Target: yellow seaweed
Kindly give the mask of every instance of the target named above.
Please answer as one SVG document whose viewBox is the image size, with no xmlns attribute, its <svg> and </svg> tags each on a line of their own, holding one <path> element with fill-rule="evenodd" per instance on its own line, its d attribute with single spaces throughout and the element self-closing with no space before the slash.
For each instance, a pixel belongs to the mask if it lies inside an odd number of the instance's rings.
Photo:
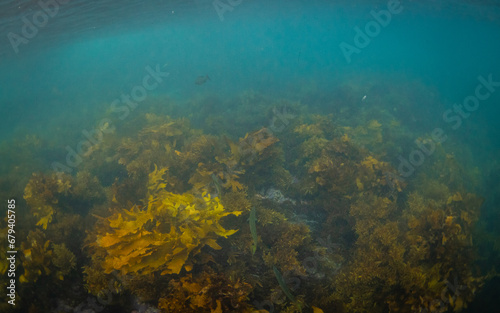
<svg viewBox="0 0 500 313">
<path fill-rule="evenodd" d="M 207 245 L 215 249 L 221 249 L 215 240 L 219 237 L 227 237 L 233 234 L 238 230 L 227 230 L 220 225 L 220 218 L 229 215 L 240 215 L 241 211 L 226 212 L 217 197 L 213 199 L 206 191 L 199 197 L 189 193 L 181 194 L 172 193 L 165 190 L 166 183 L 162 177 L 166 172 L 166 168 L 160 169 L 156 168 L 150 173 L 148 187 L 149 192 L 147 204 L 142 207 L 135 205 L 130 210 L 122 209 L 106 219 L 104 228 L 100 229 L 95 244 L 106 250 L 106 256 L 102 264 L 105 274 L 117 270 L 123 274 L 139 272 L 145 274 L 158 271 L 162 274 L 179 274 L 189 257 L 199 252 L 202 247 Z"/>
</svg>

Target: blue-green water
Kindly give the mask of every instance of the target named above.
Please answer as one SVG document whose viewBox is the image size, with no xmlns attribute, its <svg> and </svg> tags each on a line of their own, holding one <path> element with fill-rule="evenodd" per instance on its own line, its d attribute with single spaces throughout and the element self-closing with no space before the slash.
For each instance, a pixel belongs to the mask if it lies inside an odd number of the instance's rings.
<svg viewBox="0 0 500 313">
<path fill-rule="evenodd" d="M 152 4 L 139 11 L 130 0 L 120 11 L 112 6 L 93 9 L 102 12 L 94 16 L 91 5 L 80 9 L 76 4 L 61 5 L 61 11 L 27 43 L 18 43 L 16 52 L 5 34 L 2 43 L 2 117 L 2 134 L 8 134 L 28 120 L 30 126 L 45 128 L 48 117 L 68 116 L 67 109 L 77 116 L 75 122 L 81 121 L 80 112 L 91 114 L 139 82 L 147 65 L 168 64 L 169 80 L 151 93 L 185 99 L 194 94 L 211 93 L 230 95 L 246 89 L 255 89 L 274 93 L 313 82 L 322 90 L 330 90 L 344 79 L 358 75 L 394 75 L 418 80 L 436 90 L 444 106 L 461 101 L 474 89 L 478 75 L 496 74 L 500 66 L 498 58 L 498 13 L 494 5 L 470 5 L 454 3 L 448 5 L 401 3 L 401 13 L 393 15 L 389 24 L 380 31 L 361 52 L 352 54 L 348 63 L 339 45 L 343 42 L 354 46 L 355 27 L 362 28 L 375 19 L 370 14 L 371 10 L 383 9 L 385 3 L 327 4 L 321 2 L 276 4 L 246 3 L 221 13 L 222 21 L 211 3 L 158 5 L 157 10 Z M 199 89 L 192 85 L 193 77 L 209 73 L 212 79 L 210 88 Z M 5 21 L 4 32 L 22 35 L 23 20 L 16 20 Z M 476 120 L 486 116 L 495 116 L 495 106 L 486 104 L 474 114 Z M 432 109 L 420 104 L 421 111 Z M 65 12 L 64 21 L 56 20 Z M 37 7 L 34 3 L 31 12 L 36 12 Z M 437 117 L 430 114 L 425 119 Z"/>
<path fill-rule="evenodd" d="M 42 1 L 0 1 L 0 172 L 2 201 L 12 197 L 23 203 L 24 189 L 33 172 L 49 173 L 62 167 L 74 176 L 97 160 L 85 157 L 74 167 L 67 163 L 67 147 L 78 151 L 78 143 L 85 139 L 84 131 L 95 130 L 104 118 L 116 128 L 115 137 L 134 137 L 143 126 L 138 120 L 147 113 L 189 118 L 192 128 L 235 140 L 263 127 L 269 127 L 273 107 L 284 101 L 297 104 L 293 115 L 330 114 L 339 126 L 354 129 L 376 120 L 382 124 L 383 140 L 375 142 L 364 141 L 346 130 L 356 143 L 392 165 L 407 182 L 423 173 L 440 161 L 436 155 L 426 155 L 423 164 L 413 166 L 416 174 L 405 175 L 401 159 L 408 160 L 418 147 L 414 140 L 430 136 L 437 127 L 448 138 L 442 142 L 443 155 L 456 159 L 463 169 L 455 175 L 465 175 L 460 186 L 484 199 L 474 244 L 479 251 L 483 274 L 494 268 L 499 271 L 499 234 L 496 225 L 500 218 L 500 126 L 500 1 L 421 1 L 362 1 L 358 2 L 338 1 L 225 1 L 126 1 L 122 2 L 104 1 L 62 1 L 44 11 Z M 496 298 L 488 294 L 489 287 L 499 280 L 489 279 L 484 292 L 478 291 L 469 312 L 494 312 Z M 26 238 L 30 223 L 18 215 L 20 243 Z M 107 188 L 114 182 L 114 176 L 107 180 L 92 171 Z M 252 301 L 263 301 L 261 290 L 249 295 Z M 285 152 L 290 141 L 276 133 Z M 198 77 L 207 75 L 211 78 L 201 84 L 195 84 Z M 278 289 L 276 282 L 265 281 L 264 285 Z M 80 266 L 87 264 L 89 255 L 81 257 Z M 128 105 L 123 95 L 132 97 L 133 105 Z M 387 126 L 393 121 L 399 125 L 395 130 Z M 86 217 L 90 206 L 79 214 Z M 455 105 L 466 105 L 460 110 Z M 303 201 L 314 201 L 305 196 Z"/>
</svg>

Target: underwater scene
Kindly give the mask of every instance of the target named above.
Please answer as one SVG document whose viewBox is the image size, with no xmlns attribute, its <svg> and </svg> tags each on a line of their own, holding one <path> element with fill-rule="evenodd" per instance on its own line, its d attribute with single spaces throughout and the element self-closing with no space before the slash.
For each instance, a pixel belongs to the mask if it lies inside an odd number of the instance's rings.
<svg viewBox="0 0 500 313">
<path fill-rule="evenodd" d="M 500 1 L 443 0 L 325 1 L 190 0 L 112 1 L 74 0 L 0 1 L 0 250 L 0 312 L 157 313 L 165 312 L 208 313 L 297 313 L 388 313 L 500 312 L 500 219 Z"/>
</svg>

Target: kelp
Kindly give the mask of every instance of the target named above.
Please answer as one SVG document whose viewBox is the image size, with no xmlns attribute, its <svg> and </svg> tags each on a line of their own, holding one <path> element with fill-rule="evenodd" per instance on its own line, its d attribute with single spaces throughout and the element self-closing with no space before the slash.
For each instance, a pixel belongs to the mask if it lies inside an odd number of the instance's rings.
<svg viewBox="0 0 500 313">
<path fill-rule="evenodd" d="M 172 279 L 168 284 L 168 293 L 159 299 L 158 307 L 165 312 L 204 312 L 211 313 L 234 312 L 254 312 L 253 306 L 248 303 L 247 299 L 252 288 L 249 284 L 238 280 L 232 280 L 220 273 L 215 273 L 207 268 L 205 271 L 197 275 L 193 274 L 189 274 L 179 279 Z"/>
<path fill-rule="evenodd" d="M 66 248 L 64 244 L 59 245 L 51 243 L 40 230 L 36 230 L 29 233 L 26 241 L 21 244 L 21 257 L 23 273 L 19 278 L 19 283 L 35 283 L 40 277 L 52 275 L 59 280 L 63 280 L 76 266 L 76 257 L 71 251 Z"/>
<path fill-rule="evenodd" d="M 257 220 L 256 215 L 256 211 L 255 207 L 252 207 L 249 217 L 248 222 L 249 220 L 249 225 L 252 238 L 252 242 L 251 249 L 252 255 L 254 255 L 257 249 L 258 240 L 257 233 L 256 222 Z"/>
<path fill-rule="evenodd" d="M 127 309 L 126 299 L 133 296 L 165 312 L 264 312 L 258 304 L 270 300 L 277 311 L 296 312 L 307 303 L 314 311 L 337 312 L 399 312 L 461 310 L 471 301 L 485 279 L 472 271 L 475 259 L 473 231 L 482 199 L 470 193 L 461 176 L 464 172 L 457 160 L 441 146 L 436 146 L 436 162 L 421 167 L 416 175 L 403 181 L 391 164 L 394 148 L 395 127 L 400 127 L 392 118 L 365 114 L 359 121 L 346 125 L 344 116 L 303 114 L 289 121 L 280 130 L 252 119 L 250 128 L 227 133 L 221 130 L 223 124 L 211 126 L 219 131 L 209 134 L 191 127 L 189 120 L 154 114 L 138 115 L 123 131 L 111 133 L 95 146 L 74 176 L 58 173 L 34 173 L 26 186 L 24 197 L 33 219 L 27 218 L 30 227 L 37 229 L 21 240 L 23 284 L 32 286 L 43 283 L 85 283 L 87 292 Z M 287 301 L 283 292 L 284 277 L 300 281 Z M 221 115 L 196 116 L 196 127 L 221 121 Z M 249 94 L 244 101 L 257 101 L 259 106 L 265 105 L 266 97 Z M 447 286 L 455 282 L 464 288 L 458 296 L 451 293 Z M 262 113 L 268 119 L 277 110 L 269 109 Z M 85 244 L 80 240 L 83 228 L 88 232 Z M 436 306 L 443 293 L 448 300 Z"/>
<path fill-rule="evenodd" d="M 293 223 L 287 220 L 280 214 L 276 214 L 273 210 L 265 209 L 259 209 L 259 228 L 262 241 L 263 259 L 266 265 L 270 268 L 273 266 L 279 266 L 283 271 L 292 273 L 298 275 L 305 275 L 306 271 L 300 259 L 303 251 L 314 251 L 315 246 L 311 241 L 311 232 L 308 226 L 302 223 Z"/>
<path fill-rule="evenodd" d="M 166 116 L 160 116 L 152 114 L 146 114 L 145 118 L 146 122 L 146 126 L 141 129 L 136 137 L 129 137 L 123 138 L 118 148 L 118 152 L 115 156 L 119 164 L 125 166 L 129 175 L 136 178 L 145 177 L 149 173 L 151 168 L 154 164 L 158 164 L 163 167 L 167 167 L 178 159 L 178 151 L 191 136 L 200 132 L 189 128 L 189 122 L 185 119 L 174 120 Z M 185 170 L 185 168 L 179 167 L 179 171 Z"/>
<path fill-rule="evenodd" d="M 228 215 L 240 215 L 241 211 L 226 212 L 218 198 L 212 198 L 206 191 L 199 197 L 189 193 L 181 194 L 175 194 L 165 190 L 166 183 L 162 177 L 168 169 L 156 169 L 149 174 L 148 197 L 144 206 L 134 205 L 130 210 L 122 209 L 105 219 L 102 227 L 97 229 L 98 234 L 95 245 L 106 250 L 106 257 L 101 265 L 105 273 L 110 273 L 116 269 L 123 275 L 130 273 L 147 274 L 153 272 L 158 272 L 162 275 L 169 274 L 179 274 L 182 268 L 189 271 L 193 266 L 188 263 L 188 258 L 196 254 L 206 245 L 216 249 L 222 249 L 216 242 L 218 237 L 227 237 L 233 234 L 238 230 L 226 230 L 219 223 L 221 218 Z"/>
<path fill-rule="evenodd" d="M 450 308 L 459 312 L 472 298 L 472 294 L 481 286 L 483 278 L 473 275 L 471 268 L 474 257 L 471 238 L 472 232 L 470 226 L 477 217 L 476 213 L 481 201 L 469 193 L 465 198 L 459 193 L 450 194 L 445 201 L 426 200 L 418 194 L 412 193 L 408 198 L 408 208 L 401 217 L 394 201 L 371 194 L 358 199 L 351 207 L 350 214 L 355 220 L 355 229 L 358 237 L 349 266 L 342 268 L 333 285 L 336 289 L 330 300 L 343 302 L 346 309 L 350 311 L 365 312 L 383 311 L 387 309 L 393 311 L 412 312 L 412 310 L 436 310 L 436 299 L 441 300 L 444 291 L 452 300 L 441 303 L 439 310 L 445 311 Z M 454 295 L 451 290 L 447 290 L 448 283 L 459 279 L 463 290 L 459 295 Z M 360 301 L 353 302 L 340 299 L 354 297 Z M 380 286 L 376 293 L 373 288 L 367 287 L 374 285 Z"/>
<path fill-rule="evenodd" d="M 53 224 L 56 218 L 62 220 L 76 211 L 81 213 L 88 210 L 89 203 L 96 204 L 102 203 L 105 198 L 104 190 L 96 177 L 85 171 L 80 171 L 75 178 L 65 173 L 54 173 L 50 174 L 38 173 L 33 173 L 31 178 L 25 188 L 23 197 L 30 210 L 30 212 L 37 220 L 36 225 L 41 227 L 42 229 L 47 230 L 49 224 Z"/>
<path fill-rule="evenodd" d="M 59 199 L 63 196 L 68 195 L 72 181 L 72 177 L 65 174 L 57 174 L 47 175 L 40 173 L 34 173 L 27 185 L 24 191 L 24 198 L 31 210 L 32 215 L 38 219 L 36 226 L 40 226 L 44 229 L 47 229 L 48 224 L 51 223 L 58 207 Z"/>
</svg>

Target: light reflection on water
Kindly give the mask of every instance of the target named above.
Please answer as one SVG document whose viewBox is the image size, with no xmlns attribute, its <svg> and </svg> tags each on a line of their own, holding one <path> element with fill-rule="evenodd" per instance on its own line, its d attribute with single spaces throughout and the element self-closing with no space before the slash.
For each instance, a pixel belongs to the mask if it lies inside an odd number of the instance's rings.
<svg viewBox="0 0 500 313">
<path fill-rule="evenodd" d="M 197 9 L 201 6 L 191 1 L 162 1 L 158 0 L 148 1 L 125 0 L 121 1 L 96 1 L 74 0 L 60 5 L 54 10 L 53 6 L 49 6 L 54 13 L 40 30 L 30 44 L 37 45 L 42 43 L 46 46 L 59 44 L 83 35 L 100 36 L 103 29 L 110 29 L 125 33 L 133 29 L 172 20 L 172 12 L 180 13 L 189 9 Z M 22 35 L 22 28 L 25 24 L 25 19 L 33 23 L 33 16 L 39 12 L 44 12 L 38 1 L 0 1 L 0 33 L 2 40 L 0 47 L 0 56 L 10 56 L 14 52 L 6 34 L 13 33 Z M 54 1 L 42 1 L 45 3 Z"/>
<path fill-rule="evenodd" d="M 126 0 L 118 1 L 108 0 L 104 1 L 94 0 L 67 0 L 56 2 L 58 0 L 32 0 L 16 1 L 0 0 L 0 34 L 2 38 L 0 42 L 0 58 L 14 54 L 7 34 L 12 33 L 20 34 L 24 23 L 23 18 L 32 21 L 35 14 L 42 11 L 41 3 L 61 3 L 56 13 L 36 36 L 38 40 L 33 40 L 35 44 L 51 45 L 66 41 L 84 34 L 91 34 L 97 37 L 102 30 L 112 30 L 124 33 L 128 31 L 147 26 L 173 21 L 178 18 L 186 20 L 191 14 L 211 16 L 214 21 L 218 21 L 217 14 L 213 4 L 214 0 L 176 0 L 170 1 L 154 0 L 148 1 Z M 453 14 L 490 20 L 499 20 L 500 14 L 497 10 L 500 6 L 500 2 L 492 0 L 482 1 L 465 0 L 461 1 L 452 0 L 444 1 L 435 1 L 430 0 L 417 2 L 407 1 L 400 1 L 406 6 L 411 6 L 417 11 L 424 9 L 430 14 Z M 296 1 L 296 7 L 288 5 L 280 5 L 279 1 L 272 4 L 257 1 L 250 1 L 256 12 L 270 10 L 271 6 L 275 9 L 281 10 L 280 14 L 287 15 L 299 12 L 304 8 L 315 5 L 338 6 L 344 10 L 348 8 L 358 8 L 366 5 L 375 9 L 387 4 L 387 0 L 365 1 L 353 1 L 342 0 L 328 3 L 320 1 Z M 240 1 L 248 8 L 251 4 L 246 0 Z"/>
</svg>

